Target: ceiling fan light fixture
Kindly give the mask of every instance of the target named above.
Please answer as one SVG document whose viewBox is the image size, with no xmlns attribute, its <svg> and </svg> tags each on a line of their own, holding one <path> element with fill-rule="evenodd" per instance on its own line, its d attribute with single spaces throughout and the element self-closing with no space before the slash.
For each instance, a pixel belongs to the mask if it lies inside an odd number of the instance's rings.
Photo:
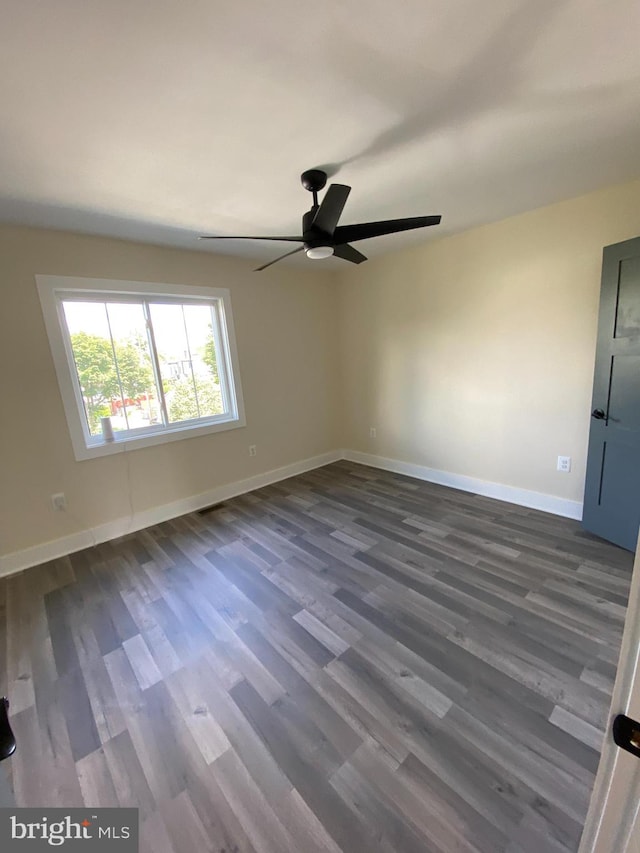
<svg viewBox="0 0 640 853">
<path fill-rule="evenodd" d="M 312 259 L 324 259 L 329 257 L 334 254 L 334 249 L 332 246 L 320 245 L 322 246 L 311 247 L 305 250 L 308 258 Z"/>
</svg>

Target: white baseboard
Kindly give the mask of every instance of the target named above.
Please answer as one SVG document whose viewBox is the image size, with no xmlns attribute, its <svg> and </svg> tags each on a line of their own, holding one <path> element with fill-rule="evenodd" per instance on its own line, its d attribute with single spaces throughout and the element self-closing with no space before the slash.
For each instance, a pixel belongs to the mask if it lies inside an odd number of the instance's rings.
<svg viewBox="0 0 640 853">
<path fill-rule="evenodd" d="M 104 524 L 0 557 L 0 577 L 11 575 L 22 570 L 197 510 L 342 459 L 401 474 L 461 490 L 579 520 L 582 516 L 582 503 L 537 492 L 504 485 L 352 450 L 338 450 L 319 455 L 242 480 L 227 484 L 202 493 L 113 520 Z"/>
<path fill-rule="evenodd" d="M 491 482 L 410 463 L 352 450 L 342 450 L 342 459 L 410 476 L 415 478 L 468 492 L 578 520 L 582 519 L 582 503 L 534 491 Z"/>
<path fill-rule="evenodd" d="M 196 495 L 119 518 L 101 525 L 0 557 L 0 577 L 13 574 L 33 566 L 168 520 L 297 475 L 342 459 L 341 451 L 332 451 L 259 474 L 253 477 L 227 484 Z"/>
</svg>

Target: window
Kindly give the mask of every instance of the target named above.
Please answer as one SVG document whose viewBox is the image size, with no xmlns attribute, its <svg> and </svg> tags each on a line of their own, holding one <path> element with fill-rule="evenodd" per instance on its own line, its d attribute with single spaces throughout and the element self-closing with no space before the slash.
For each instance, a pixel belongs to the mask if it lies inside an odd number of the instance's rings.
<svg viewBox="0 0 640 853">
<path fill-rule="evenodd" d="M 38 288 L 76 458 L 81 459 L 117 452 L 133 441 L 138 447 L 245 425 L 228 290 L 145 283 L 37 276 Z"/>
</svg>

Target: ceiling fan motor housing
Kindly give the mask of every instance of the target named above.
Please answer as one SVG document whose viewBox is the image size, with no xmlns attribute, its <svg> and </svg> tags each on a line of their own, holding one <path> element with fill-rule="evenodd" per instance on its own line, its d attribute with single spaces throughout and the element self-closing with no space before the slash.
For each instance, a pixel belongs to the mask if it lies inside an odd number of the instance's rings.
<svg viewBox="0 0 640 853">
<path fill-rule="evenodd" d="M 304 213 L 302 221 L 302 230 L 304 245 L 305 249 L 313 248 L 318 246 L 333 245 L 333 241 L 330 235 L 324 234 L 318 229 L 313 227 L 313 222 L 318 208 L 315 206 L 308 211 Z"/>
</svg>

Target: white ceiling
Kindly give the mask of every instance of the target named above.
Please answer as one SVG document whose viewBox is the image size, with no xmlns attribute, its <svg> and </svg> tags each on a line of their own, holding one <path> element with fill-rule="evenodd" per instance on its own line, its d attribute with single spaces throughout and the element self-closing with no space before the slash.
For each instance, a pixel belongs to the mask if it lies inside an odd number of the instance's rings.
<svg viewBox="0 0 640 853">
<path fill-rule="evenodd" d="M 640 3 L 635 0 L 329 0 L 318 3 L 284 0 L 4 0 L 0 33 L 0 216 L 1 220 L 131 238 L 207 251 L 223 251 L 268 260 L 291 248 L 290 244 L 196 241 L 199 233 L 242 234 L 296 233 L 311 199 L 298 182 L 302 169 L 327 165 L 335 180 L 354 187 L 341 223 L 442 213 L 441 227 L 364 242 L 357 247 L 369 255 L 491 221 L 640 175 Z"/>
</svg>

